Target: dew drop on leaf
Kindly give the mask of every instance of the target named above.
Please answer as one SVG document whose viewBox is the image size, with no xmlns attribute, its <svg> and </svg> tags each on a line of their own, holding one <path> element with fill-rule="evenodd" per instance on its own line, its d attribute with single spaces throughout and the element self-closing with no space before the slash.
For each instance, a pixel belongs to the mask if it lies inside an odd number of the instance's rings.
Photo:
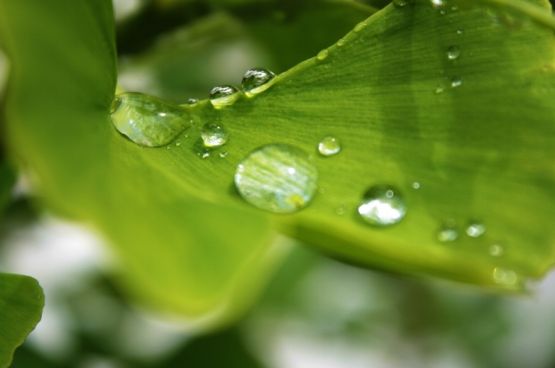
<svg viewBox="0 0 555 368">
<path fill-rule="evenodd" d="M 184 110 L 177 106 L 163 101 L 155 97 L 140 93 L 130 92 L 118 94 L 113 102 L 111 112 L 111 120 L 116 129 L 122 134 L 126 136 L 132 141 L 140 145 L 150 147 L 158 147 L 166 145 L 173 141 L 176 137 L 190 126 L 187 114 Z"/>
<path fill-rule="evenodd" d="M 460 87 L 462 84 L 462 79 L 459 77 L 453 77 L 451 80 L 451 87 L 454 88 Z"/>
<path fill-rule="evenodd" d="M 327 136 L 322 139 L 318 144 L 318 152 L 323 156 L 327 157 L 332 156 L 337 154 L 341 151 L 341 147 L 340 143 L 336 138 L 331 136 Z"/>
<path fill-rule="evenodd" d="M 486 227 L 484 224 L 477 222 L 473 222 L 468 225 L 466 229 L 466 233 L 469 237 L 476 238 L 477 238 L 483 235 L 486 231 Z"/>
<path fill-rule="evenodd" d="M 490 255 L 494 257 L 498 257 L 502 256 L 504 252 L 504 247 L 499 244 L 492 244 L 489 248 L 488 252 L 489 252 Z"/>
<path fill-rule="evenodd" d="M 186 102 L 189 105 L 196 105 L 199 101 L 198 99 L 194 98 L 188 98 Z"/>
<path fill-rule="evenodd" d="M 455 60 L 459 58 L 460 54 L 460 48 L 457 46 L 450 46 L 447 50 L 447 58 L 450 60 Z"/>
<path fill-rule="evenodd" d="M 459 232 L 457 228 L 454 223 L 450 222 L 443 224 L 442 227 L 438 230 L 437 235 L 437 240 L 443 243 L 453 242 L 457 240 L 459 236 Z"/>
<path fill-rule="evenodd" d="M 318 53 L 316 58 L 317 58 L 318 61 L 322 61 L 326 59 L 328 57 L 329 53 L 330 52 L 326 49 L 323 49 Z"/>
<path fill-rule="evenodd" d="M 256 149 L 240 162 L 236 169 L 234 180 L 239 194 L 249 203 L 261 209 L 276 213 L 293 213 L 307 206 L 314 197 L 317 191 L 318 172 L 306 152 L 296 147 L 285 144 L 269 144 Z"/>
<path fill-rule="evenodd" d="M 211 148 L 219 147 L 223 145 L 228 141 L 229 135 L 222 124 L 216 123 L 206 123 L 202 128 L 200 133 L 201 137 L 204 147 Z"/>
<path fill-rule="evenodd" d="M 211 103 L 214 108 L 219 109 L 232 105 L 237 101 L 240 96 L 239 91 L 235 87 L 228 85 L 223 86 L 217 86 L 213 88 L 210 92 L 209 98 Z"/>
<path fill-rule="evenodd" d="M 419 190 L 421 187 L 421 183 L 417 181 L 415 181 L 411 183 L 411 187 L 415 190 Z"/>
<path fill-rule="evenodd" d="M 496 267 L 493 271 L 493 280 L 497 283 L 504 286 L 513 287 L 519 282 L 519 278 L 515 271 L 507 269 L 500 267 Z"/>
<path fill-rule="evenodd" d="M 410 3 L 409 2 L 408 0 L 393 0 L 393 3 L 395 7 L 401 8 L 406 6 Z"/>
<path fill-rule="evenodd" d="M 254 68 L 246 71 L 243 77 L 241 85 L 244 92 L 247 97 L 252 97 L 255 95 L 264 91 L 271 86 L 270 81 L 275 77 L 274 73 L 266 69 L 260 68 Z"/>
<path fill-rule="evenodd" d="M 366 222 L 372 225 L 380 227 L 385 227 L 396 224 L 405 217 L 407 209 L 405 202 L 399 191 L 395 187 L 387 185 L 378 185 L 372 187 L 364 194 L 362 202 L 358 205 L 358 212 L 361 218 Z"/>
</svg>

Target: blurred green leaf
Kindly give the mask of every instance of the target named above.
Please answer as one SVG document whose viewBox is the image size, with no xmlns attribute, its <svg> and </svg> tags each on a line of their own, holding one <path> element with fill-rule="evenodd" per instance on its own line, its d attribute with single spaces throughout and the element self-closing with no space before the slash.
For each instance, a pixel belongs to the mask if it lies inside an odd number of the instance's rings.
<svg viewBox="0 0 555 368">
<path fill-rule="evenodd" d="M 41 318 L 42 309 L 44 305 L 44 296 L 40 287 L 36 280 L 26 276 L 7 274 L 0 273 L 0 367 L 8 367 L 12 359 L 12 355 L 17 347 L 22 344 L 27 335 L 32 331 Z"/>
<path fill-rule="evenodd" d="M 0 216 L 9 202 L 12 192 L 13 187 L 15 183 L 15 174 L 12 168 L 0 157 Z"/>
<path fill-rule="evenodd" d="M 251 209 L 232 207 L 218 201 L 216 196 L 204 191 L 204 184 L 187 180 L 192 176 L 209 174 L 205 162 L 193 156 L 182 156 L 182 160 L 174 160 L 174 150 L 142 150 L 116 133 L 110 122 L 109 110 L 115 87 L 115 62 L 112 9 L 110 1 L 82 1 L 58 0 L 46 3 L 31 1 L 0 1 L 0 30 L 13 65 L 7 110 L 9 145 L 21 160 L 33 169 L 36 185 L 45 201 L 59 212 L 90 224 L 104 234 L 115 247 L 126 282 L 133 294 L 152 306 L 196 319 L 200 323 L 217 323 L 233 317 L 249 305 L 279 257 L 278 245 L 271 246 L 273 234 L 266 217 Z"/>
</svg>

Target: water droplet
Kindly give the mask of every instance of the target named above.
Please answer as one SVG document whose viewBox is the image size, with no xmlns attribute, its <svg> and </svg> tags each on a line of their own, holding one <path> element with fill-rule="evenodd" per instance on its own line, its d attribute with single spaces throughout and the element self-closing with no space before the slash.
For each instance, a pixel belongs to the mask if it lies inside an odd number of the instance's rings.
<svg viewBox="0 0 555 368">
<path fill-rule="evenodd" d="M 416 181 L 412 183 L 411 186 L 414 190 L 419 190 L 421 187 L 421 183 L 420 183 Z"/>
<path fill-rule="evenodd" d="M 440 86 L 439 86 L 435 88 L 434 93 L 436 94 L 440 94 L 444 92 L 444 87 Z"/>
<path fill-rule="evenodd" d="M 437 8 L 441 8 L 445 6 L 445 0 L 430 0 L 432 7 Z"/>
<path fill-rule="evenodd" d="M 340 47 L 344 46 L 345 42 L 346 42 L 344 38 L 342 38 L 337 42 L 337 46 Z"/>
<path fill-rule="evenodd" d="M 489 254 L 494 257 L 498 257 L 502 256 L 504 252 L 504 247 L 499 244 L 492 244 L 489 248 Z"/>
<path fill-rule="evenodd" d="M 466 234 L 470 237 L 477 238 L 481 236 L 486 232 L 486 228 L 484 224 L 477 222 L 472 222 L 467 226 L 466 230 Z"/>
<path fill-rule="evenodd" d="M 341 146 L 339 142 L 336 138 L 331 136 L 326 136 L 328 137 L 325 137 L 319 142 L 318 147 L 318 152 L 323 156 L 327 156 L 325 157 L 332 156 L 338 154 L 341 150 Z"/>
<path fill-rule="evenodd" d="M 358 212 L 362 219 L 371 225 L 383 227 L 393 225 L 399 222 L 405 217 L 407 208 L 404 200 L 396 188 L 388 185 L 379 185 L 370 188 L 364 195 L 363 199 L 358 208 Z"/>
<path fill-rule="evenodd" d="M 270 81 L 275 77 L 274 73 L 268 70 L 261 68 L 254 68 L 246 71 L 243 77 L 242 82 L 242 88 L 244 92 L 247 97 L 251 97 L 268 89 L 271 85 Z"/>
<path fill-rule="evenodd" d="M 409 2 L 408 0 L 393 0 L 393 3 L 395 7 L 401 8 L 406 6 L 410 3 Z"/>
<path fill-rule="evenodd" d="M 461 29 L 457 29 L 456 32 L 457 35 L 461 35 L 465 32 Z"/>
<path fill-rule="evenodd" d="M 493 280 L 498 284 L 510 287 L 514 287 L 519 282 L 519 278 L 515 271 L 510 270 L 500 267 L 496 267 L 493 271 Z"/>
<path fill-rule="evenodd" d="M 447 58 L 450 60 L 455 60 L 459 58 L 460 54 L 460 48 L 457 46 L 450 46 L 447 50 Z"/>
<path fill-rule="evenodd" d="M 216 123 L 206 123 L 201 130 L 201 137 L 204 147 L 210 148 L 219 147 L 223 145 L 228 141 L 229 136 L 222 124 Z"/>
<path fill-rule="evenodd" d="M 366 26 L 365 22 L 361 22 L 357 24 L 354 29 L 355 32 L 359 32 Z"/>
<path fill-rule="evenodd" d="M 118 95 L 113 102 L 111 112 L 111 119 L 116 129 L 131 140 L 139 145 L 151 147 L 157 147 L 167 145 L 186 129 L 190 127 L 185 111 L 177 106 L 165 102 L 155 97 L 139 93 L 129 92 Z"/>
<path fill-rule="evenodd" d="M 447 222 L 440 228 L 437 234 L 437 240 L 443 243 L 449 242 L 453 242 L 457 240 L 459 236 L 459 232 L 455 224 L 451 222 Z"/>
<path fill-rule="evenodd" d="M 220 158 L 226 158 L 228 156 L 228 152 L 227 151 L 223 151 L 218 154 Z"/>
<path fill-rule="evenodd" d="M 454 88 L 460 87 L 462 84 L 462 79 L 459 77 L 453 77 L 451 80 L 451 87 Z"/>
<path fill-rule="evenodd" d="M 322 49 L 317 55 L 317 60 L 321 61 L 325 60 L 328 56 L 329 55 L 329 51 L 326 49 Z"/>
<path fill-rule="evenodd" d="M 196 105 L 199 101 L 198 99 L 194 98 L 188 98 L 186 102 L 189 105 Z"/>
<path fill-rule="evenodd" d="M 228 85 L 223 86 L 217 86 L 213 88 L 210 92 L 209 98 L 211 103 L 214 108 L 219 109 L 229 106 L 233 104 L 237 101 L 240 96 L 239 91 L 235 87 Z"/>
<path fill-rule="evenodd" d="M 276 213 L 290 213 L 295 212 L 308 205 L 317 191 L 317 182 L 318 174 L 316 169 L 305 152 L 293 146 L 285 144 L 270 144 L 256 149 L 240 162 L 235 173 L 235 184 L 241 196 L 249 203 L 261 209 Z"/>
</svg>

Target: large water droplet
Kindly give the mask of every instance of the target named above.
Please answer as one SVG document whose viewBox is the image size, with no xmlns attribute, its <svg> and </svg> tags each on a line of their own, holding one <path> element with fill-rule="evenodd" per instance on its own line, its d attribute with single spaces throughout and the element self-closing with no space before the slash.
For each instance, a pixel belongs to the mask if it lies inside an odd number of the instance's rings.
<svg viewBox="0 0 555 368">
<path fill-rule="evenodd" d="M 244 92 L 247 97 L 251 97 L 255 95 L 264 91 L 272 85 L 269 83 L 275 76 L 274 72 L 261 68 L 254 68 L 246 71 L 243 77 L 242 82 L 242 88 Z"/>
<path fill-rule="evenodd" d="M 364 221 L 372 225 L 382 227 L 393 225 L 399 222 L 405 217 L 407 208 L 403 198 L 395 187 L 387 185 L 378 185 L 371 188 L 364 194 L 363 199 L 358 208 L 358 212 Z"/>
<path fill-rule="evenodd" d="M 455 224 L 451 222 L 447 222 L 440 228 L 437 234 L 437 240 L 443 243 L 449 242 L 453 242 L 457 240 L 459 236 L 459 232 Z"/>
<path fill-rule="evenodd" d="M 339 142 L 336 138 L 331 136 L 326 136 L 328 137 L 325 137 L 319 142 L 318 147 L 318 152 L 323 156 L 332 156 L 338 154 L 341 150 L 341 146 Z"/>
<path fill-rule="evenodd" d="M 467 226 L 466 230 L 466 234 L 470 237 L 477 238 L 483 235 L 486 231 L 486 227 L 484 224 L 477 222 L 472 222 Z"/>
<path fill-rule="evenodd" d="M 210 101 L 214 108 L 219 109 L 229 106 L 235 103 L 240 96 L 239 91 L 235 87 L 228 85 L 223 86 L 217 86 L 213 88 L 210 92 L 210 96 L 209 97 Z"/>
<path fill-rule="evenodd" d="M 210 148 L 219 147 L 225 144 L 228 140 L 229 136 L 223 125 L 218 123 L 206 123 L 201 130 L 201 137 L 204 146 Z"/>
<path fill-rule="evenodd" d="M 450 46 L 447 50 L 447 58 L 450 60 L 455 60 L 459 58 L 461 51 L 460 53 L 460 48 L 457 46 Z"/>
<path fill-rule="evenodd" d="M 249 203 L 261 209 L 277 213 L 292 213 L 308 205 L 313 198 L 317 190 L 317 184 L 318 174 L 316 169 L 305 152 L 298 148 L 287 144 L 271 144 L 259 148 L 250 153 L 246 158 L 241 161 L 237 167 L 235 175 L 235 184 L 241 196 Z"/>
<path fill-rule="evenodd" d="M 137 144 L 150 147 L 157 147 L 167 145 L 186 129 L 191 127 L 185 111 L 177 106 L 165 102 L 155 97 L 139 93 L 131 92 L 127 92 L 116 96 L 112 106 L 111 115 L 111 119 L 116 129 L 121 133 Z"/>
</svg>

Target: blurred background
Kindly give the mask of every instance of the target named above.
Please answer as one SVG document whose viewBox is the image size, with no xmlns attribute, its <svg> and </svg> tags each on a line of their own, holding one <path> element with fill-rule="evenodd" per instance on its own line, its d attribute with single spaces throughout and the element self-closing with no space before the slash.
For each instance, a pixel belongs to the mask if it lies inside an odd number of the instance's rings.
<svg viewBox="0 0 555 368">
<path fill-rule="evenodd" d="M 0 216 L 0 271 L 30 275 L 38 279 L 46 293 L 46 305 L 41 323 L 15 355 L 13 366 L 19 368 L 52 367 L 107 368 L 134 367 L 200 367 L 341 368 L 388 367 L 555 367 L 555 273 L 531 288 L 531 294 L 516 296 L 500 295 L 462 285 L 434 280 L 418 280 L 362 269 L 335 261 L 298 244 L 276 275 L 260 300 L 241 321 L 225 329 L 207 334 L 186 323 L 144 310 L 130 302 L 115 285 L 117 262 L 99 235 L 78 224 L 66 222 L 49 214 L 35 200 L 23 173 L 13 174 L 13 168 L 0 167 L 2 181 L 17 180 L 14 189 L 6 209 Z M 263 66 L 278 73 L 313 55 L 339 38 L 369 14 L 369 5 L 378 8 L 387 4 L 380 0 L 358 2 L 360 6 L 344 8 L 337 1 L 255 0 L 115 0 L 119 65 L 119 85 L 128 91 L 140 91 L 182 103 L 189 98 L 204 98 L 215 84 L 237 84 L 245 70 L 254 66 Z M 6 57 L 0 51 L 0 90 L 4 91 L 9 66 Z M 322 30 L 321 24 L 333 25 Z"/>
</svg>

